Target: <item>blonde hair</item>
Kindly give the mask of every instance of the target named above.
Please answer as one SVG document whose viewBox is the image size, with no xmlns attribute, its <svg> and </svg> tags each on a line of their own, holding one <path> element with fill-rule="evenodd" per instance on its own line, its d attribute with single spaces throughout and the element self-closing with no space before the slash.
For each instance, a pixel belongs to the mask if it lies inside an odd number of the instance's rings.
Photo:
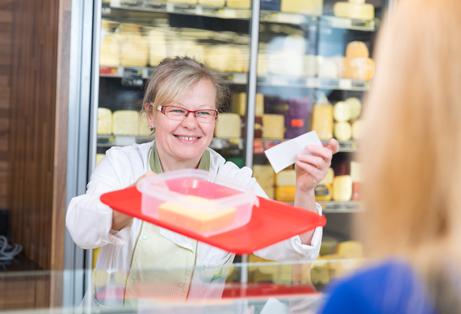
<svg viewBox="0 0 461 314">
<path fill-rule="evenodd" d="M 182 92 L 194 84 L 203 79 L 209 80 L 214 86 L 216 90 L 216 108 L 222 112 L 227 104 L 229 91 L 223 83 L 220 77 L 215 73 L 211 71 L 203 64 L 189 57 L 176 57 L 163 59 L 155 69 L 154 73 L 147 86 L 143 102 L 143 104 L 152 103 L 156 105 L 163 105 L 171 101 Z"/>
<path fill-rule="evenodd" d="M 402 258 L 411 264 L 426 282 L 436 303 L 449 297 L 434 291 L 440 280 L 448 276 L 442 273 L 449 262 L 460 275 L 458 263 L 461 259 L 461 196 L 461 99 L 459 92 L 461 85 L 461 41 L 458 32 L 461 28 L 461 0 L 401 0 L 390 13 L 384 23 L 378 40 L 376 57 L 377 73 L 366 101 L 364 126 L 366 131 L 360 144 L 359 157 L 362 163 L 364 179 L 364 213 L 357 218 L 358 237 L 362 240 L 370 257 L 383 258 L 391 255 Z M 456 298 L 452 300 L 459 310 L 461 304 Z"/>
</svg>

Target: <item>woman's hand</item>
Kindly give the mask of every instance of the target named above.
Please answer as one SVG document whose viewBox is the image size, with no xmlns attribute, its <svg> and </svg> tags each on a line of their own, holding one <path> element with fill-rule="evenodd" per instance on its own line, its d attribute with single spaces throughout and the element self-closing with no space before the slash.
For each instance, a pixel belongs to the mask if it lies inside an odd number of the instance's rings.
<svg viewBox="0 0 461 314">
<path fill-rule="evenodd" d="M 296 175 L 296 181 L 297 191 L 304 194 L 308 194 L 313 191 L 317 185 L 325 176 L 331 164 L 332 155 L 338 151 L 339 145 L 335 139 L 330 139 L 328 143 L 323 146 L 318 146 L 314 145 L 306 147 L 302 153 L 298 155 L 295 165 Z"/>
<path fill-rule="evenodd" d="M 112 230 L 118 231 L 122 229 L 131 225 L 133 219 L 132 217 L 113 210 L 112 213 Z M 139 182 L 142 179 L 149 176 L 155 175 L 155 173 L 151 171 L 148 171 L 137 180 L 135 184 Z"/>
</svg>

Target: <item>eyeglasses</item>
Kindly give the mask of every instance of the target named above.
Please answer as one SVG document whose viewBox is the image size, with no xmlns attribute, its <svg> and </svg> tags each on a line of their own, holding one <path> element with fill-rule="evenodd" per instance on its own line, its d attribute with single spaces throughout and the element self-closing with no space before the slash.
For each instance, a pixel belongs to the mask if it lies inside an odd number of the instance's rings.
<svg viewBox="0 0 461 314">
<path fill-rule="evenodd" d="M 166 105 L 164 106 L 160 105 L 155 108 L 168 118 L 172 120 L 179 121 L 183 121 L 191 112 L 199 123 L 210 123 L 217 119 L 218 114 L 218 110 L 214 109 L 209 109 L 189 110 L 183 107 L 175 105 Z"/>
</svg>

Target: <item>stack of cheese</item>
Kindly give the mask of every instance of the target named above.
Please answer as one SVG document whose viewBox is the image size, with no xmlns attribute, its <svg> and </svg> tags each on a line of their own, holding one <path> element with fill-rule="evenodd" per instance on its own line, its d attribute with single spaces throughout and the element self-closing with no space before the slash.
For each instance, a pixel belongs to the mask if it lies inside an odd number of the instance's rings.
<svg viewBox="0 0 461 314">
<path fill-rule="evenodd" d="M 115 25 L 113 22 L 106 20 L 102 20 L 101 44 L 100 51 L 100 66 L 117 66 L 120 64 L 119 45 L 119 35 L 113 32 L 114 26 Z"/>
<path fill-rule="evenodd" d="M 283 115 L 275 114 L 264 114 L 262 117 L 262 126 L 263 128 L 262 133 L 262 137 L 266 139 L 276 139 L 280 140 L 284 139 L 285 125 L 285 118 Z"/>
<path fill-rule="evenodd" d="M 217 123 L 215 130 L 215 136 L 219 138 L 226 139 L 241 139 L 241 119 L 239 114 L 233 113 L 219 113 Z"/>
<path fill-rule="evenodd" d="M 133 110 L 118 110 L 113 113 L 113 118 L 112 133 L 115 135 L 137 135 L 139 127 L 139 115 L 137 111 Z"/>
<path fill-rule="evenodd" d="M 363 80 L 367 81 L 372 79 L 374 77 L 375 69 L 375 64 L 373 60 L 369 56 L 369 52 L 368 48 L 365 43 L 358 41 L 353 41 L 347 45 L 345 57 L 343 61 L 342 72 L 342 76 L 345 78 L 357 80 Z"/>
<path fill-rule="evenodd" d="M 177 200 L 168 201 L 160 205 L 157 211 L 159 219 L 165 222 L 180 226 L 187 229 L 192 230 L 196 232 L 203 233 L 211 232 L 231 226 L 234 221 L 236 213 L 236 209 L 232 207 L 226 208 L 217 208 L 218 206 L 214 201 L 196 196 L 185 196 Z"/>
<path fill-rule="evenodd" d="M 281 11 L 289 13 L 297 13 L 309 15 L 322 15 L 323 7 L 323 0 L 305 0 L 303 1 L 299 0 L 281 0 Z"/>
<path fill-rule="evenodd" d="M 267 52 L 267 70 L 269 74 L 276 75 L 281 75 L 298 77 L 304 75 L 304 55 L 306 48 L 306 41 L 304 37 L 296 35 L 292 35 L 285 38 L 278 43 L 278 39 L 275 40 L 272 49 Z"/>
<path fill-rule="evenodd" d="M 312 117 L 312 130 L 316 131 L 317 134 L 321 141 L 325 141 L 331 139 L 333 136 L 333 108 L 332 104 L 328 102 L 329 101 L 325 98 L 314 105 Z"/>
<path fill-rule="evenodd" d="M 232 112 L 234 112 L 238 113 L 242 117 L 246 115 L 246 93 L 244 92 L 240 92 L 238 93 L 233 93 L 231 99 L 231 108 Z"/>
<path fill-rule="evenodd" d="M 97 125 L 97 133 L 98 135 L 102 135 L 111 134 L 112 132 L 113 119 L 111 110 L 110 110 L 106 108 L 98 108 Z"/>
<path fill-rule="evenodd" d="M 358 98 L 352 97 L 344 101 L 340 101 L 335 104 L 333 114 L 335 122 L 334 129 L 334 135 L 336 139 L 341 142 L 345 142 L 354 139 L 358 139 L 360 134 L 360 123 L 358 119 L 360 117 L 362 109 L 362 103 Z"/>
<path fill-rule="evenodd" d="M 211 68 L 217 71 L 224 72 L 235 72 L 239 73 L 248 71 L 248 52 L 247 47 L 238 45 L 216 45 L 214 46 L 210 46 L 205 52 L 205 63 Z"/>
<path fill-rule="evenodd" d="M 270 198 L 274 198 L 274 190 L 275 178 L 273 170 L 271 166 L 269 165 L 254 165 L 253 168 L 253 174 L 256 180 Z"/>
<path fill-rule="evenodd" d="M 168 35 L 168 31 L 159 28 L 155 28 L 148 31 L 149 49 L 149 64 L 152 66 L 157 66 L 164 58 L 168 56 L 167 41 Z"/>
<path fill-rule="evenodd" d="M 296 190 L 296 174 L 295 170 L 285 170 L 280 172 L 276 175 L 275 188 L 275 199 L 280 201 L 287 202 L 293 202 L 295 198 Z"/>
<path fill-rule="evenodd" d="M 134 24 L 120 24 L 119 30 L 120 34 L 120 64 L 123 66 L 138 66 L 140 67 L 147 66 L 149 57 L 148 39 L 141 34 L 141 26 Z"/>
<path fill-rule="evenodd" d="M 339 2 L 335 3 L 333 10 L 335 16 L 340 17 L 361 20 L 370 20 L 374 18 L 374 6 L 371 4 L 366 4 L 364 0 L 350 0 L 347 2 Z"/>
</svg>

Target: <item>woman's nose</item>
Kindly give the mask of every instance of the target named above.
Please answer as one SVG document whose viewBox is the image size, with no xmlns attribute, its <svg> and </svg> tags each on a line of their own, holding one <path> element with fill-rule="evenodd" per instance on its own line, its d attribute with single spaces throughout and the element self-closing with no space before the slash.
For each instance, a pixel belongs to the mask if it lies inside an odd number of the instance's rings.
<svg viewBox="0 0 461 314">
<path fill-rule="evenodd" d="M 197 121 L 193 112 L 188 112 L 183 121 L 182 120 L 182 125 L 189 128 L 196 127 L 197 125 Z"/>
</svg>

